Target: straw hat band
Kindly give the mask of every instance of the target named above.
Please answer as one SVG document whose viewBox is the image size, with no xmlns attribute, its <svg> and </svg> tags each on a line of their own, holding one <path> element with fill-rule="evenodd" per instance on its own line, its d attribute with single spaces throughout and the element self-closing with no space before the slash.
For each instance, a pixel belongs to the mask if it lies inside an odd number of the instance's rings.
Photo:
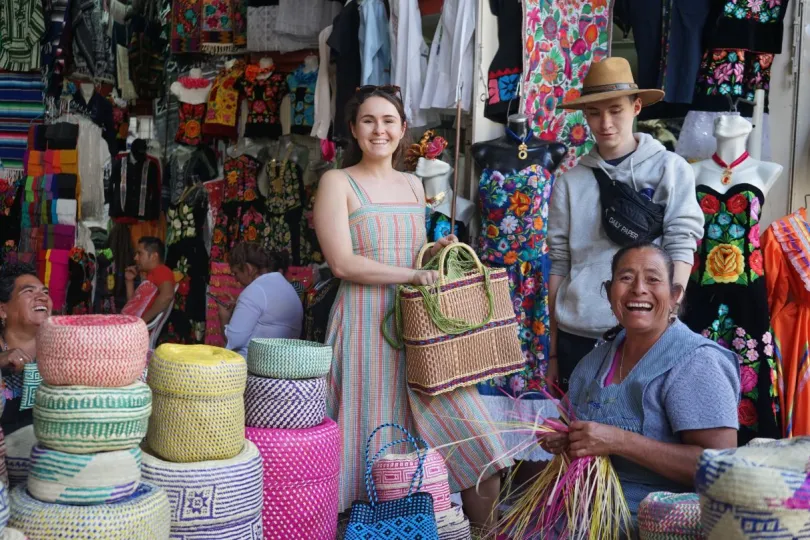
<svg viewBox="0 0 810 540">
<path fill-rule="evenodd" d="M 582 96 L 608 92 L 631 90 L 638 90 L 638 85 L 634 83 L 616 83 L 612 84 L 608 84 L 595 86 L 588 86 L 583 88 L 581 92 Z"/>
</svg>

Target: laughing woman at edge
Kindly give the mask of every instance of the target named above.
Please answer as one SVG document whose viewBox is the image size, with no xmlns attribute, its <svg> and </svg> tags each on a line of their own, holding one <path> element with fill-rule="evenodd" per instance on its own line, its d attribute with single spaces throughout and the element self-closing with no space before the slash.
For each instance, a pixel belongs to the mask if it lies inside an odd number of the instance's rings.
<svg viewBox="0 0 810 540">
<path fill-rule="evenodd" d="M 328 385 L 328 413 L 340 425 L 343 436 L 340 511 L 347 509 L 355 499 L 366 499 L 363 474 L 365 445 L 370 432 L 383 423 L 399 423 L 434 447 L 484 434 L 490 420 L 474 386 L 458 389 L 433 398 L 413 392 L 406 384 L 405 352 L 396 350 L 386 342 L 381 331 L 381 321 L 394 304 L 397 284 L 428 285 L 438 279 L 435 271 L 415 270 L 417 253 L 426 242 L 424 190 L 417 178 L 394 169 L 402 151 L 406 120 L 398 88 L 388 86 L 360 88 L 347 106 L 347 120 L 352 138 L 343 163 L 347 168 L 325 172 L 319 186 L 314 213 L 316 234 L 333 274 L 343 280 L 330 317 L 327 342 L 334 346 L 334 359 Z M 452 492 L 461 491 L 464 508 L 471 522 L 484 527 L 494 525 L 494 506 L 500 489 L 499 469 L 512 465 L 508 459 L 488 465 L 506 452 L 497 436 L 479 438 L 442 451 L 449 469 Z M 387 431 L 373 441 L 372 455 L 395 434 Z M 457 240 L 453 235 L 440 240 L 426 256 Z M 485 469 L 478 489 L 475 482 Z"/>
</svg>

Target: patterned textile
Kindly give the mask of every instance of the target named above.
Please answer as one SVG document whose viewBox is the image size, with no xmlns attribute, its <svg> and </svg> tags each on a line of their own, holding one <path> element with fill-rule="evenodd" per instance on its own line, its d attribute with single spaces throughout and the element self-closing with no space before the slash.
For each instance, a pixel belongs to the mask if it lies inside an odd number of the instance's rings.
<svg viewBox="0 0 810 540">
<path fill-rule="evenodd" d="M 322 424 L 326 414 L 326 404 L 325 399 L 326 383 L 324 378 L 300 380 L 280 380 L 249 375 L 245 395 L 245 422 L 247 427 L 290 429 L 306 429 Z"/>
<path fill-rule="evenodd" d="M 789 437 L 810 435 L 810 389 L 807 385 L 810 362 L 810 225 L 807 220 L 807 211 L 803 208 L 776 221 L 767 229 L 762 237 L 762 248 L 764 253 L 765 273 L 774 339 L 780 372 L 779 392 L 782 432 L 783 437 Z"/>
<path fill-rule="evenodd" d="M 32 450 L 27 487 L 32 496 L 41 501 L 61 504 L 84 505 L 113 503 L 126 498 L 134 493 L 141 479 L 141 450 L 137 447 L 132 449 L 83 455 L 68 454 L 36 445 Z"/>
<path fill-rule="evenodd" d="M 247 154 L 243 154 L 235 158 L 226 159 L 223 167 L 225 179 L 223 203 L 215 218 L 211 254 L 211 259 L 218 262 L 227 260 L 227 253 L 238 243 L 242 241 L 263 243 L 267 237 L 268 229 L 264 215 L 264 198 L 258 190 L 258 179 L 261 162 Z"/>
<path fill-rule="evenodd" d="M 700 503 L 698 495 L 694 493 L 684 493 L 654 492 L 649 495 L 641 502 L 638 512 L 638 526 L 641 540 L 670 540 L 701 538 L 702 532 L 700 521 Z"/>
<path fill-rule="evenodd" d="M 29 494 L 24 486 L 19 486 L 13 490 L 10 497 L 12 510 L 9 524 L 24 531 L 33 540 L 61 537 L 94 540 L 153 540 L 169 538 L 170 522 L 170 506 L 166 493 L 152 484 L 141 483 L 135 492 L 127 498 L 115 503 L 84 506 L 75 506 L 47 503 L 36 500 Z"/>
<path fill-rule="evenodd" d="M 198 146 L 202 141 L 202 123 L 205 113 L 206 103 L 194 104 L 181 102 L 179 110 L 180 120 L 177 132 L 175 136 L 175 141 L 179 143 L 191 146 Z"/>
<path fill-rule="evenodd" d="M 53 303 L 53 310 L 60 313 L 65 305 L 69 273 L 68 269 L 69 255 L 69 250 L 60 249 L 39 250 L 37 264 L 37 274 L 42 283 L 48 287 L 50 296 Z"/>
<path fill-rule="evenodd" d="M 27 481 L 30 465 L 31 452 L 37 441 L 34 433 L 34 429 L 33 425 L 29 425 L 16 430 L 5 438 L 6 456 L 6 462 L 10 487 L 12 488 Z"/>
<path fill-rule="evenodd" d="M 299 540 L 319 539 L 330 540 L 336 537 L 338 516 L 338 485 L 340 474 L 341 437 L 339 427 L 327 418 L 321 425 L 312 428 L 292 430 L 245 428 L 245 437 L 256 445 L 262 457 L 264 470 L 263 527 L 265 538 Z"/>
<path fill-rule="evenodd" d="M 607 56 L 609 37 L 609 0 L 594 0 L 587 2 L 572 2 L 568 0 L 526 0 L 524 7 L 524 56 L 523 61 L 525 77 L 522 92 L 525 97 L 525 114 L 530 118 L 534 130 L 541 139 L 565 143 L 569 148 L 568 155 L 559 168 L 558 174 L 573 167 L 581 156 L 590 151 L 592 143 L 582 111 L 558 111 L 557 107 L 563 102 L 579 97 L 582 83 L 592 62 L 599 61 Z"/>
<path fill-rule="evenodd" d="M 416 451 L 408 454 L 387 454 L 374 463 L 371 470 L 378 498 L 382 502 L 400 499 L 408 495 L 413 477 L 417 470 L 418 458 Z M 424 459 L 422 487 L 420 491 L 432 494 L 435 514 L 451 510 L 450 492 L 447 469 L 441 454 L 431 448 Z"/>
<path fill-rule="evenodd" d="M 291 132 L 309 136 L 314 122 L 314 95 L 318 74 L 317 70 L 306 72 L 303 65 L 297 68 L 292 74 L 288 75 L 286 80 L 291 96 L 290 104 L 291 106 Z"/>
<path fill-rule="evenodd" d="M 0 73 L 0 162 L 2 168 L 20 170 L 24 168 L 25 151 L 28 146 L 28 133 L 32 123 L 39 124 L 44 120 L 44 87 L 40 74 L 6 73 Z"/>
<path fill-rule="evenodd" d="M 765 90 L 767 95 L 770 86 L 771 68 L 774 57 L 773 53 L 759 53 L 742 49 L 712 49 L 705 52 L 703 57 L 695 93 L 700 96 L 719 97 L 727 96 L 733 99 L 738 98 L 753 101 L 755 96 L 755 91 L 759 89 Z"/>
<path fill-rule="evenodd" d="M 73 1 L 71 7 L 71 20 L 73 40 L 73 73 L 91 78 L 95 82 L 115 83 L 114 65 L 112 57 L 112 39 L 105 26 L 106 20 L 105 7 L 100 0 L 86 0 L 84 1 Z"/>
<path fill-rule="evenodd" d="M 238 135 L 237 125 L 239 120 L 239 110 L 240 98 L 239 93 L 235 86 L 237 81 L 244 75 L 245 63 L 240 60 L 235 63 L 231 69 L 225 68 L 217 75 L 209 93 L 202 132 L 206 135 L 236 139 Z M 239 2 L 240 6 L 246 2 Z"/>
<path fill-rule="evenodd" d="M 229 263 L 217 262 L 212 261 L 210 274 L 209 291 L 211 294 L 218 295 L 225 293 L 230 294 L 236 299 L 244 289 L 230 272 Z M 205 344 L 221 347 L 225 347 L 226 343 L 219 318 L 218 313 L 218 304 L 212 299 L 208 297 L 207 302 L 206 329 L 206 335 Z"/>
<path fill-rule="evenodd" d="M 239 454 L 231 459 L 190 463 L 173 463 L 161 460 L 147 452 L 143 457 L 143 480 L 161 487 L 167 493 L 171 507 L 171 538 L 202 540 L 262 540 L 261 519 L 263 496 L 262 459 L 255 445 L 249 441 L 245 441 Z"/>
<path fill-rule="evenodd" d="M 804 539 L 810 527 L 810 482 L 807 471 L 808 456 L 810 452 L 810 438 L 798 437 L 794 439 L 753 441 L 749 446 L 725 450 L 705 450 L 699 460 L 694 486 L 700 496 L 702 533 L 707 540 L 762 540 L 779 538 Z"/>
<path fill-rule="evenodd" d="M 264 137 L 278 139 L 282 134 L 279 112 L 281 102 L 287 92 L 287 87 L 285 79 L 281 73 L 275 72 L 273 66 L 266 71 L 255 64 L 250 64 L 246 69 L 244 78 L 237 81 L 235 87 L 244 94 L 247 100 L 248 115 L 244 130 L 244 137 L 260 138 Z"/>
<path fill-rule="evenodd" d="M 762 252 L 760 246 L 760 227 L 759 223 L 764 196 L 759 189 L 748 184 L 735 184 L 723 195 L 704 185 L 697 186 L 697 197 L 704 214 L 705 222 L 704 238 L 699 242 L 686 296 L 686 314 L 683 320 L 694 332 L 698 332 L 741 356 L 740 374 L 742 395 L 739 406 L 739 422 L 738 443 L 743 445 L 755 437 L 778 437 L 780 432 L 777 424 L 778 410 L 775 353 L 769 318 Z"/>
<path fill-rule="evenodd" d="M 230 0 L 202 0 L 202 39 L 201 52 L 209 54 L 230 54 L 234 52 L 234 36 L 233 31 L 235 4 L 244 2 Z"/>
<path fill-rule="evenodd" d="M 201 9 L 203 0 L 177 0 L 172 2 L 171 33 L 171 49 L 172 53 L 189 53 L 200 52 L 201 42 L 201 29 L 202 25 L 201 16 Z"/>
<path fill-rule="evenodd" d="M 23 380 L 21 400 L 19 408 L 21 411 L 33 408 L 37 392 L 43 381 L 36 362 L 25 364 L 22 375 Z"/>
<path fill-rule="evenodd" d="M 461 507 L 455 505 L 449 510 L 436 513 L 436 518 L 439 540 L 471 540 L 471 535 L 470 524 Z"/>
<path fill-rule="evenodd" d="M 52 449 L 74 454 L 85 454 L 134 448 L 139 445 L 146 433 L 148 419 L 152 409 L 152 397 L 148 386 L 140 382 L 128 386 L 117 388 L 59 387 L 44 384 L 39 387 L 33 413 L 35 434 L 40 443 Z"/>
<path fill-rule="evenodd" d="M 45 30 L 45 20 L 41 2 L 37 0 L 5 0 L 0 6 L 0 70 L 4 70 L 21 72 L 38 70 L 40 66 L 40 57 L 41 53 L 40 40 Z"/>
<path fill-rule="evenodd" d="M 394 304 L 396 291 L 391 287 L 359 285 L 343 280 L 332 309 L 326 342 L 335 348 L 327 398 L 328 415 L 337 420 L 343 435 L 340 502 L 339 509 L 344 510 L 365 493 L 363 474 L 365 467 L 363 451 L 373 427 L 393 421 L 426 440 L 431 447 L 480 435 L 482 431 L 476 426 L 491 421 L 475 387 L 466 387 L 434 397 L 422 396 L 409 389 L 406 382 L 405 353 L 389 346 L 380 332 L 382 320 Z M 425 203 L 375 204 L 351 178 L 350 183 L 362 206 L 350 216 L 349 225 L 354 253 L 385 264 L 412 268 L 416 255 L 425 242 Z M 475 485 L 480 473 L 485 476 L 512 463 L 507 459 L 487 465 L 505 452 L 498 437 L 491 436 L 467 441 L 449 450 L 442 450 L 450 475 L 451 490 L 458 491 Z M 377 436 L 370 451 L 376 452 L 390 440 Z M 363 381 L 345 375 L 357 370 L 365 374 Z M 466 418 L 477 420 L 467 423 Z"/>
<path fill-rule="evenodd" d="M 176 462 L 188 462 L 234 458 L 244 447 L 244 394 L 248 367 L 239 353 L 205 345 L 186 345 L 162 344 L 150 359 L 147 381 L 154 395 L 153 413 L 150 419 L 147 440 L 150 449 L 164 459 Z M 203 425 L 216 425 L 215 432 L 198 429 Z"/>
</svg>

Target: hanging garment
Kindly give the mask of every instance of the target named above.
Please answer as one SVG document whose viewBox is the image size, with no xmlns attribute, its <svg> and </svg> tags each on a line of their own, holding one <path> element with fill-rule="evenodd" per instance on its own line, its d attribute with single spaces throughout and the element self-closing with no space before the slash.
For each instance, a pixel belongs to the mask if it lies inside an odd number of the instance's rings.
<svg viewBox="0 0 810 540">
<path fill-rule="evenodd" d="M 224 164 L 225 183 L 223 189 L 222 208 L 216 213 L 211 254 L 212 261 L 226 262 L 228 252 L 238 243 L 243 241 L 263 243 L 268 236 L 268 228 L 264 216 L 265 205 L 264 198 L 258 190 L 258 174 L 262 163 L 245 153 L 235 158 L 227 158 Z"/>
<path fill-rule="evenodd" d="M 767 93 L 770 87 L 771 67 L 774 57 L 773 53 L 761 53 L 739 49 L 710 49 L 704 53 L 695 90 L 694 106 L 700 110 L 719 111 L 728 111 L 731 107 L 731 102 L 740 99 L 754 101 L 756 89 L 764 89 Z M 751 117 L 753 113 L 753 105 L 738 102 L 738 110 L 745 116 Z"/>
<path fill-rule="evenodd" d="M 70 97 L 69 108 L 69 112 L 82 115 L 88 118 L 101 129 L 102 138 L 106 142 L 110 155 L 117 155 L 116 151 L 118 147 L 117 132 L 115 125 L 113 105 L 99 93 L 94 91 L 89 101 L 85 100 L 84 95 L 81 91 L 77 91 Z"/>
<path fill-rule="evenodd" d="M 516 101 L 518 97 L 518 87 L 523 71 L 523 47 L 520 33 L 514 30 L 520 27 L 523 15 L 522 10 L 522 3 L 516 0 L 490 0 L 489 4 L 492 14 L 498 18 L 498 37 L 499 47 L 489 67 L 488 76 L 488 97 L 484 110 L 484 115 L 493 121 L 505 124 L 508 114 L 518 112 L 520 103 Z"/>
<path fill-rule="evenodd" d="M 778 54 L 782 52 L 784 19 L 788 8 L 789 0 L 751 0 L 743 2 L 738 0 L 718 0 L 711 2 L 712 7 L 709 19 L 713 24 L 707 25 L 704 37 L 708 49 L 735 49 L 740 48 L 752 51 Z"/>
<path fill-rule="evenodd" d="M 568 0 L 525 0 L 523 24 L 524 72 L 532 74 L 524 82 L 522 93 L 524 101 L 524 114 L 529 118 L 534 131 L 542 139 L 559 141 L 569 147 L 569 153 L 556 172 L 558 175 L 576 165 L 579 158 L 589 152 L 592 145 L 589 132 L 583 113 L 578 111 L 558 111 L 557 107 L 563 102 L 579 97 L 583 81 L 592 62 L 600 61 L 608 54 L 609 2 L 602 1 L 573 4 Z M 567 37 L 564 41 L 558 37 L 563 35 Z"/>
<path fill-rule="evenodd" d="M 167 251 L 166 264 L 174 271 L 178 286 L 176 294 L 174 307 L 160 338 L 160 342 L 182 343 L 191 344 L 204 342 L 206 314 L 206 289 L 209 271 L 209 256 L 204 244 L 204 229 L 206 221 L 208 202 L 206 190 L 200 183 L 188 188 L 181 197 L 179 203 L 171 206 L 167 212 L 168 231 L 166 239 Z"/>
<path fill-rule="evenodd" d="M 403 105 L 409 128 L 438 124 L 438 117 L 435 112 L 424 111 L 420 108 L 427 69 L 427 60 L 430 51 L 425 42 L 422 29 L 422 20 L 418 3 L 406 0 L 395 0 L 390 2 L 391 15 L 390 20 L 390 38 L 392 62 L 391 84 L 400 87 Z"/>
<path fill-rule="evenodd" d="M 210 274 L 209 292 L 215 296 L 220 296 L 224 294 L 230 294 L 234 298 L 238 298 L 244 287 L 239 284 L 235 277 L 231 273 L 229 264 L 225 262 L 214 262 L 212 259 Z M 226 345 L 226 340 L 222 330 L 222 326 L 219 316 L 219 310 L 218 305 L 210 296 L 207 300 L 206 331 L 205 344 L 224 348 Z"/>
<path fill-rule="evenodd" d="M 231 54 L 235 52 L 234 41 L 234 29 L 235 19 L 234 15 L 237 9 L 236 4 L 244 3 L 238 0 L 202 0 L 201 52 L 208 54 Z"/>
<path fill-rule="evenodd" d="M 180 120 L 177 132 L 174 139 L 178 143 L 192 146 L 196 146 L 202 144 L 202 124 L 205 114 L 206 104 L 202 103 L 196 104 L 181 102 L 179 109 L 179 116 Z"/>
<path fill-rule="evenodd" d="M 549 340 L 548 278 L 550 267 L 546 238 L 548 207 L 554 178 L 550 172 L 538 165 L 531 165 L 523 170 L 505 175 L 501 172 L 484 169 L 479 184 L 479 195 L 481 206 L 481 233 L 477 251 L 482 262 L 490 267 L 506 268 L 509 277 L 510 291 L 519 326 L 519 337 L 526 362 L 525 369 L 515 374 L 496 378 L 479 384 L 478 389 L 495 423 L 509 421 L 518 407 L 523 418 L 534 418 L 538 411 L 547 411 L 554 408 L 539 392 L 543 386 L 548 362 Z M 526 436 L 505 434 L 504 439 L 509 449 L 525 441 Z M 515 457 L 519 459 L 541 459 L 546 455 L 533 449 Z M 519 397 L 521 402 L 513 401 Z"/>
<path fill-rule="evenodd" d="M 73 36 L 73 54 L 74 74 L 79 74 L 91 79 L 95 82 L 115 83 L 115 76 L 114 63 L 112 57 L 112 39 L 105 27 L 105 9 L 101 0 L 91 0 L 79 1 L 73 0 L 71 8 L 71 20 Z"/>
<path fill-rule="evenodd" d="M 780 380 L 780 405 L 782 436 L 793 437 L 810 435 L 810 389 L 807 385 L 807 364 L 810 353 L 810 263 L 810 228 L 806 209 L 802 208 L 794 213 L 772 223 L 762 237 L 765 265 L 765 275 L 774 341 L 765 345 L 771 348 L 778 347 L 779 363 L 781 367 Z"/>
<path fill-rule="evenodd" d="M 226 67 L 221 70 L 214 82 L 209 93 L 204 122 L 202 129 L 203 134 L 216 137 L 220 137 L 234 140 L 238 138 L 238 130 L 240 98 L 236 83 L 244 75 L 245 65 L 244 61 L 236 61 L 230 69 Z"/>
<path fill-rule="evenodd" d="M 360 12 L 356 1 L 350 0 L 334 20 L 332 32 L 327 41 L 336 65 L 336 73 L 340 74 L 336 78 L 333 138 L 338 141 L 349 140 L 350 136 L 345 121 L 345 109 L 348 102 L 354 95 L 357 88 L 361 83 L 361 69 L 359 33 L 360 21 Z"/>
<path fill-rule="evenodd" d="M 158 0 L 150 0 L 130 7 L 127 32 L 129 37 L 127 62 L 129 66 L 127 76 L 138 98 L 146 100 L 159 99 L 165 94 L 166 75 L 163 56 L 169 43 L 162 31 L 159 15 Z M 172 24 L 172 48 L 180 42 L 174 34 L 185 35 L 185 31 Z M 176 12 L 172 11 L 172 18 L 175 23 Z M 179 1 L 173 4 L 177 6 L 183 2 Z M 119 86 L 123 82 L 119 76 Z M 123 84 L 122 91 L 127 87 Z M 180 27 L 185 28 L 182 23 Z"/>
<path fill-rule="evenodd" d="M 66 306 L 65 313 L 71 315 L 86 315 L 92 313 L 93 284 L 95 280 L 96 266 L 96 256 L 80 247 L 75 247 L 70 250 L 68 263 L 69 281 L 66 297 Z"/>
<path fill-rule="evenodd" d="M 40 66 L 40 56 L 41 52 L 40 39 L 45 31 L 45 21 L 41 2 L 37 0 L 5 0 L 0 7 L 0 69 L 4 70 L 21 72 L 38 70 Z"/>
<path fill-rule="evenodd" d="M 251 138 L 269 138 L 278 139 L 282 134 L 282 129 L 279 112 L 281 102 L 287 92 L 287 86 L 283 75 L 274 71 L 274 66 L 267 69 L 260 68 L 257 64 L 251 64 L 246 69 L 244 77 L 236 83 L 236 88 L 243 93 L 247 101 L 247 119 L 244 130 L 244 136 Z"/>
<path fill-rule="evenodd" d="M 303 38 L 280 32 L 276 30 L 279 19 L 280 8 L 278 0 L 248 0 L 249 4 L 247 8 L 247 50 L 256 52 L 275 51 L 282 53 L 305 49 L 314 49 L 317 45 L 317 34 L 310 37 Z"/>
<path fill-rule="evenodd" d="M 357 0 L 360 12 L 360 24 L 359 35 L 361 59 L 361 85 L 373 85 L 377 86 L 390 84 L 390 66 L 391 58 L 390 37 L 387 12 L 382 0 Z"/>
<path fill-rule="evenodd" d="M 342 281 L 332 308 L 326 340 L 334 349 L 327 399 L 328 414 L 341 427 L 344 451 L 342 455 L 339 510 L 345 510 L 365 493 L 364 476 L 364 449 L 369 435 L 376 426 L 392 422 L 399 424 L 434 447 L 456 441 L 466 441 L 456 446 L 440 450 L 447 464 L 452 493 L 475 485 L 480 475 L 487 476 L 511 464 L 511 460 L 501 458 L 505 453 L 499 438 L 493 435 L 472 438 L 489 432 L 490 419 L 475 388 L 466 386 L 432 398 L 411 391 L 406 382 L 405 352 L 393 349 L 383 338 L 381 323 L 395 301 L 396 287 L 372 286 Z M 350 217 L 349 225 L 354 253 L 383 264 L 413 268 L 417 254 L 425 242 L 424 201 L 420 196 L 418 203 L 390 204 L 375 204 L 358 184 L 349 177 L 349 182 L 361 205 Z M 388 441 L 379 436 L 372 443 L 372 454 Z M 414 194 L 418 193 L 415 185 L 411 184 Z M 411 175 L 408 182 L 416 182 Z"/>
<path fill-rule="evenodd" d="M 268 227 L 265 248 L 269 251 L 289 253 L 292 266 L 302 266 L 311 263 L 314 248 L 309 241 L 307 221 L 304 217 L 304 208 L 307 202 L 302 168 L 290 158 L 294 146 L 290 145 L 280 163 L 277 159 L 270 160 L 266 165 L 269 191 L 266 198 L 266 220 Z"/>
<path fill-rule="evenodd" d="M 290 94 L 291 120 L 291 133 L 306 135 L 310 135 L 315 119 L 315 91 L 318 74 L 317 70 L 306 72 L 303 65 L 297 68 L 292 74 L 288 75 L 286 80 Z"/>
<path fill-rule="evenodd" d="M 319 34 L 319 65 L 313 104 L 314 111 L 313 126 L 309 135 L 323 140 L 327 138 L 334 116 L 334 99 L 335 79 L 330 58 L 330 48 L 327 42 L 333 32 L 331 24 Z"/>
<path fill-rule="evenodd" d="M 474 33 L 476 21 L 476 2 L 472 0 L 446 0 L 443 5 L 441 19 L 433 39 L 431 47 L 421 104 L 421 109 L 427 110 L 433 108 L 441 109 L 455 107 L 458 98 L 462 99 L 462 108 L 466 111 L 470 111 L 473 80 Z M 457 91 L 459 84 L 463 85 L 459 95 Z"/>
<path fill-rule="evenodd" d="M 723 195 L 704 185 L 697 186 L 697 196 L 705 217 L 704 238 L 699 242 L 692 271 L 686 293 L 684 322 L 695 332 L 699 332 L 741 356 L 741 399 L 739 405 L 739 419 L 738 444 L 742 446 L 757 437 L 776 438 L 781 435 L 777 425 L 778 407 L 775 382 L 776 374 L 762 253 L 760 246 L 760 218 L 764 196 L 759 189 L 748 184 L 735 184 Z"/>
<path fill-rule="evenodd" d="M 202 26 L 201 13 L 202 0 L 176 0 L 172 2 L 171 25 L 171 50 L 173 54 L 184 53 L 191 53 L 200 52 L 201 40 L 201 30 Z"/>
<path fill-rule="evenodd" d="M 117 221 L 128 220 L 144 220 L 149 221 L 158 219 L 160 215 L 161 182 L 159 161 L 151 156 L 146 156 L 141 160 L 135 159 L 130 152 L 126 152 L 118 155 L 114 161 L 110 178 L 109 201 L 109 216 Z"/>
</svg>

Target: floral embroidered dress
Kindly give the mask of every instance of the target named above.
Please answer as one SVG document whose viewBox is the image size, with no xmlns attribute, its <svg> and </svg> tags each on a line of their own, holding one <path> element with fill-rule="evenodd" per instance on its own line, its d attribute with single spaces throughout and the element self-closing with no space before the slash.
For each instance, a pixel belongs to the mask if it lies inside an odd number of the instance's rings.
<svg viewBox="0 0 810 540">
<path fill-rule="evenodd" d="M 195 184 L 184 191 L 178 203 L 171 205 L 166 213 L 168 228 L 166 241 L 167 249 L 166 265 L 174 271 L 178 285 L 173 309 L 160 341 L 191 344 L 204 342 L 206 311 L 206 288 L 209 272 L 209 256 L 205 245 L 203 232 L 208 210 L 208 200 L 206 188 L 201 184 Z"/>
<path fill-rule="evenodd" d="M 318 70 L 308 72 L 304 70 L 303 66 L 300 66 L 291 74 L 287 78 L 287 83 L 291 96 L 290 104 L 291 108 L 291 132 L 303 135 L 309 136 L 311 132 L 314 121 L 314 102 L 315 88 L 318 76 Z"/>
<path fill-rule="evenodd" d="M 265 201 L 258 189 L 258 174 L 262 163 L 248 154 L 243 154 L 234 158 L 228 158 L 224 164 L 225 184 L 222 208 L 216 215 L 211 256 L 214 261 L 227 262 L 227 253 L 239 242 L 243 241 L 264 243 L 270 230 L 264 217 Z"/>
<path fill-rule="evenodd" d="M 280 105 L 288 89 L 285 78 L 282 74 L 275 72 L 273 67 L 263 69 L 252 63 L 246 69 L 244 77 L 236 83 L 236 88 L 242 92 L 247 100 L 247 122 L 244 129 L 244 136 L 255 138 L 269 138 L 278 139 L 282 134 L 282 128 L 279 113 Z"/>
<path fill-rule="evenodd" d="M 179 123 L 178 130 L 175 137 L 175 141 L 179 143 L 191 146 L 196 146 L 202 143 L 202 123 L 204 118 L 206 107 L 205 103 L 196 104 L 181 102 L 179 105 Z"/>
<path fill-rule="evenodd" d="M 509 276 L 510 290 L 519 326 L 519 336 L 526 363 L 523 371 L 504 377 L 496 377 L 477 386 L 495 422 L 509 420 L 517 405 L 510 397 L 521 397 L 519 415 L 533 418 L 535 413 L 546 403 L 539 391 L 543 386 L 549 345 L 548 277 L 550 266 L 546 241 L 548 207 L 553 181 L 552 173 L 538 165 L 533 165 L 520 171 L 506 174 L 488 169 L 483 171 L 479 184 L 479 194 L 482 217 L 478 251 L 481 261 L 488 266 L 506 268 Z M 514 448 L 522 438 L 514 439 L 507 433 L 504 437 L 508 448 Z M 520 459 L 540 459 L 530 454 L 514 456 Z"/>
<path fill-rule="evenodd" d="M 764 196 L 757 187 L 747 184 L 735 184 L 723 195 L 704 185 L 697 186 L 697 196 L 705 218 L 704 237 L 699 243 L 686 295 L 686 313 L 684 320 L 693 331 L 698 332 L 737 353 L 741 358 L 741 398 L 739 406 L 739 422 L 738 442 L 741 446 L 756 437 L 778 438 L 780 434 L 777 423 L 776 376 L 774 343 L 770 328 L 766 283 L 764 278 L 763 254 L 760 248 L 760 217 Z"/>
</svg>

